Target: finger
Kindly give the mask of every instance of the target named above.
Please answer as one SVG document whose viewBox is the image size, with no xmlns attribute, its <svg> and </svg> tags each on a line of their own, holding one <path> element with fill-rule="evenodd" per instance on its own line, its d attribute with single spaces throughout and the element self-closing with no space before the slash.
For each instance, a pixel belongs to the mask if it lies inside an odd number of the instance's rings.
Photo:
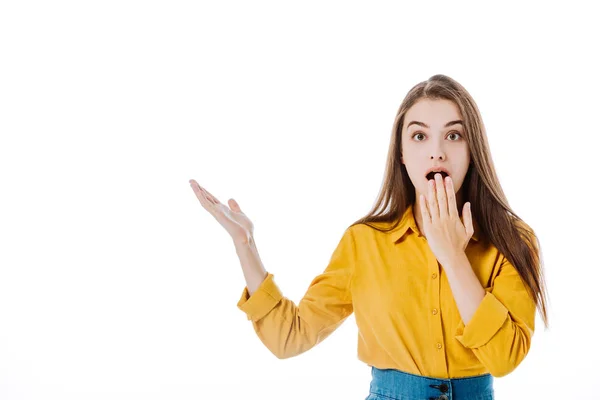
<svg viewBox="0 0 600 400">
<path fill-rule="evenodd" d="M 471 211 L 470 202 L 466 202 L 463 207 L 463 220 L 467 235 L 468 234 L 470 238 L 474 233 L 474 229 L 472 215 Z"/>
<path fill-rule="evenodd" d="M 445 180 L 446 180 L 446 191 L 448 199 L 448 212 L 451 217 L 459 218 L 458 212 L 455 193 L 454 189 L 453 184 L 452 178 L 448 176 Z"/>
<path fill-rule="evenodd" d="M 424 195 L 420 195 L 420 208 L 422 216 L 423 222 L 425 224 L 427 224 L 431 222 L 431 217 L 429 213 L 426 200 Z"/>
<path fill-rule="evenodd" d="M 196 196 L 200 202 L 203 207 L 208 211 L 212 213 L 216 210 L 214 210 L 215 205 L 206 195 L 200 186 L 195 182 L 191 182 L 190 184 Z"/>
<path fill-rule="evenodd" d="M 198 195 L 203 199 L 209 203 L 209 204 L 214 205 L 214 201 L 208 194 L 200 185 L 196 184 L 195 188 L 194 189 L 197 195 Z"/>
<path fill-rule="evenodd" d="M 230 199 L 229 202 L 230 208 L 235 211 L 241 213 L 242 213 L 241 209 L 239 205 L 235 200 L 236 199 Z"/>
<path fill-rule="evenodd" d="M 429 180 L 428 197 L 428 203 L 429 207 L 428 208 L 432 222 L 436 221 L 439 217 L 439 208 L 437 202 L 435 191 L 435 183 L 433 179 Z"/>
<path fill-rule="evenodd" d="M 440 173 L 436 173 L 435 176 L 436 196 L 437 196 L 439 211 L 440 218 L 448 218 L 448 209 L 446 191 L 442 176 Z"/>
<path fill-rule="evenodd" d="M 210 193 L 204 188 L 202 186 L 198 185 L 198 186 L 200 189 L 209 200 L 214 204 L 220 204 L 220 203 L 217 198 Z"/>
</svg>

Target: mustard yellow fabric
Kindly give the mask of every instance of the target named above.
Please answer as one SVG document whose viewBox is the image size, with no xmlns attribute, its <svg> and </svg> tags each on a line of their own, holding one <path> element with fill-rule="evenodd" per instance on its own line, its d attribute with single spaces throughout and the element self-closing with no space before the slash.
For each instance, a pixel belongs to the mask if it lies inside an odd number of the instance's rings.
<svg viewBox="0 0 600 400">
<path fill-rule="evenodd" d="M 251 322 L 258 337 L 275 356 L 282 359 L 299 355 L 324 340 L 354 312 L 358 331 L 358 359 L 369 365 L 382 369 L 392 368 L 419 375 L 441 378 L 458 378 L 489 373 L 498 378 L 514 370 L 528 353 L 534 331 L 535 306 L 514 266 L 492 245 L 480 241 L 477 226 L 465 253 L 486 294 L 469 323 L 465 326 L 462 320 L 445 273 L 419 231 L 410 204 L 395 231 L 383 233 L 363 224 L 347 228 L 336 247 L 324 272 L 313 279 L 298 305 L 284 296 L 270 273 L 251 297 L 246 286 L 237 304 Z"/>
</svg>

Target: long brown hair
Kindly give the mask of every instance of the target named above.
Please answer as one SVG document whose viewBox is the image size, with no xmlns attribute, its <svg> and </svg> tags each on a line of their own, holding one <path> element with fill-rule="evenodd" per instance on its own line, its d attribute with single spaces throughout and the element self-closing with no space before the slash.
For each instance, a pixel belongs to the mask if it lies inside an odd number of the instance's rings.
<svg viewBox="0 0 600 400">
<path fill-rule="evenodd" d="M 465 135 L 471 153 L 471 162 L 462 185 L 462 203 L 469 201 L 474 222 L 480 240 L 486 240 L 493 244 L 513 265 L 519 273 L 528 291 L 541 313 L 545 327 L 549 327 L 547 311 L 547 295 L 544 281 L 540 242 L 531 227 L 512 211 L 497 177 L 490 152 L 485 128 L 478 108 L 472 97 L 462 85 L 448 76 L 438 74 L 416 85 L 410 90 L 401 104 L 395 118 L 390 141 L 383 185 L 375 204 L 369 213 L 351 225 L 365 224 L 381 232 L 388 232 L 397 227 L 408 206 L 415 203 L 416 197 L 415 189 L 401 160 L 401 136 L 405 114 L 416 102 L 422 99 L 438 100 L 444 99 L 453 101 L 459 109 L 463 120 Z M 391 223 L 388 229 L 371 223 Z M 462 210 L 462 204 L 457 206 Z"/>
</svg>

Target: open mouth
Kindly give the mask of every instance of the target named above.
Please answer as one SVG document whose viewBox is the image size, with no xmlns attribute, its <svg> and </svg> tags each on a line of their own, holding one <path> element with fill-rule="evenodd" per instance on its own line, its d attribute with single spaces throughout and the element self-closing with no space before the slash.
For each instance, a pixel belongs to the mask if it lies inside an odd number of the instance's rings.
<svg viewBox="0 0 600 400">
<path fill-rule="evenodd" d="M 426 179 L 429 181 L 430 179 L 435 180 L 435 174 L 440 173 L 442 177 L 442 179 L 445 179 L 448 175 L 448 174 L 442 171 L 432 171 L 426 175 Z"/>
</svg>

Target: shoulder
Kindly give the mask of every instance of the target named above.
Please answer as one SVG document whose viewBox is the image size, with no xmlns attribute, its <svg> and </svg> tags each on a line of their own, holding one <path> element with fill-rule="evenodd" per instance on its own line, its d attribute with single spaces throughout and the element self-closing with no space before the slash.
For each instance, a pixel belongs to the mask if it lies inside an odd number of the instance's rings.
<svg viewBox="0 0 600 400">
<path fill-rule="evenodd" d="M 354 237 L 358 241 L 367 241 L 371 242 L 374 240 L 383 240 L 390 235 L 393 230 L 393 223 L 387 222 L 370 222 L 366 223 L 361 223 L 350 226 L 347 228 L 345 234 L 349 234 Z"/>
</svg>

